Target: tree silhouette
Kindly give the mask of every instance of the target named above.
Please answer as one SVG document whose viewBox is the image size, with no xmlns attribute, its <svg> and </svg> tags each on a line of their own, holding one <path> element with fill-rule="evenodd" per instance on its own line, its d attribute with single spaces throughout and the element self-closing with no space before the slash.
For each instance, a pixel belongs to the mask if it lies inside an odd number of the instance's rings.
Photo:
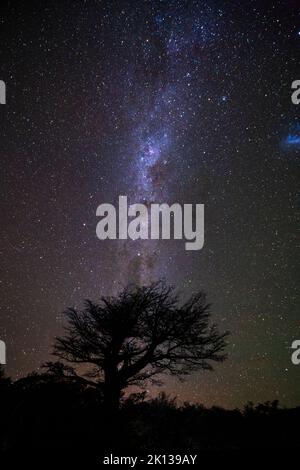
<svg viewBox="0 0 300 470">
<path fill-rule="evenodd" d="M 80 311 L 70 307 L 66 312 L 68 322 L 64 336 L 56 338 L 53 354 L 63 362 L 47 363 L 50 373 L 66 377 L 103 390 L 106 409 L 111 413 L 118 409 L 122 390 L 131 385 L 142 385 L 149 380 L 159 384 L 158 378 L 166 373 L 181 377 L 199 369 L 212 370 L 212 362 L 219 362 L 225 359 L 224 349 L 226 333 L 220 334 L 214 324 L 210 324 L 209 306 L 204 293 L 200 292 L 181 305 L 179 299 L 173 288 L 162 282 L 158 282 L 146 287 L 130 286 L 126 288 L 116 297 L 102 297 L 98 304 L 87 300 L 84 309 Z"/>
</svg>

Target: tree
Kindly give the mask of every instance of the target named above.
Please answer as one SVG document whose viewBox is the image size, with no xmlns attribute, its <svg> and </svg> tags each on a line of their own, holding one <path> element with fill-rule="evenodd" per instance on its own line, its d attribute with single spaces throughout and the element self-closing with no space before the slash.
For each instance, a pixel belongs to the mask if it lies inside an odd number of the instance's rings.
<svg viewBox="0 0 300 470">
<path fill-rule="evenodd" d="M 173 288 L 162 282 L 158 282 L 146 287 L 130 286 L 126 288 L 116 297 L 102 297 L 98 304 L 87 299 L 84 309 L 79 311 L 70 307 L 66 312 L 68 322 L 64 336 L 56 338 L 53 354 L 63 362 L 47 363 L 49 370 L 86 384 L 103 390 L 106 409 L 112 412 L 118 409 L 122 391 L 130 385 L 142 385 L 147 381 L 158 383 L 157 378 L 167 373 L 179 377 L 201 369 L 212 370 L 212 362 L 224 361 L 225 338 L 228 333 L 219 334 L 215 324 L 210 324 L 210 313 L 205 294 L 200 292 L 181 305 L 179 299 Z"/>
</svg>

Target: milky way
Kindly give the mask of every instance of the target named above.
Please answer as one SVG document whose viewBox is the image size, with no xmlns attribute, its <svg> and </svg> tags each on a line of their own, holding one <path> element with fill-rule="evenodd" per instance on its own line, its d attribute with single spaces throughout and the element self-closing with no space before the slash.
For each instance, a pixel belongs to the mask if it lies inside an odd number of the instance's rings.
<svg viewBox="0 0 300 470">
<path fill-rule="evenodd" d="M 207 293 L 214 317 L 221 330 L 230 330 L 229 359 L 212 373 L 195 374 L 182 384 L 167 378 L 164 389 L 180 399 L 229 406 L 240 406 L 247 401 L 279 400 L 289 406 L 299 404 L 300 369 L 291 364 L 291 343 L 300 336 L 296 258 L 298 221 L 299 107 L 291 103 L 291 83 L 299 77 L 299 14 L 296 1 L 261 2 L 250 0 L 245 7 L 239 2 L 209 1 L 141 1 L 55 2 L 45 7 L 7 4 L 2 25 L 0 78 L 7 84 L 7 104 L 0 107 L 1 129 L 1 184 L 3 215 L 0 338 L 7 343 L 7 373 L 15 378 L 37 369 L 49 356 L 54 336 L 61 333 L 64 320 L 63 310 L 68 306 L 79 306 L 85 298 L 97 299 L 102 294 L 115 294 L 123 284 L 164 278 L 187 296 L 202 288 Z M 96 209 L 102 202 L 117 204 L 119 195 L 128 195 L 129 202 L 205 204 L 205 245 L 199 252 L 187 252 L 181 240 L 148 240 L 144 241 L 98 240 L 96 236 Z"/>
</svg>

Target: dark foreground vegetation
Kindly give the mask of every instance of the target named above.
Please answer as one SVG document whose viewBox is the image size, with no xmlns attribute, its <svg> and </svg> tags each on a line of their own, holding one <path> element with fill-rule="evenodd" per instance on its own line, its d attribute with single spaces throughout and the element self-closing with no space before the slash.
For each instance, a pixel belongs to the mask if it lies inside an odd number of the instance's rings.
<svg viewBox="0 0 300 470">
<path fill-rule="evenodd" d="M 64 455 L 69 459 L 96 457 L 98 464 L 106 455 L 143 456 L 150 454 L 195 454 L 236 450 L 286 450 L 299 448 L 300 435 L 297 428 L 300 421 L 300 408 L 282 410 L 277 401 L 256 405 L 249 404 L 242 410 L 226 410 L 219 407 L 206 408 L 201 405 L 180 405 L 162 393 L 158 398 L 149 400 L 143 392 L 129 395 L 129 389 L 142 390 L 152 384 L 159 384 L 166 375 L 183 378 L 193 372 L 210 371 L 226 359 L 225 349 L 228 332 L 221 333 L 211 320 L 210 307 L 203 292 L 199 292 L 183 304 L 173 288 L 160 281 L 145 287 L 129 286 L 115 297 L 102 297 L 99 302 L 86 301 L 82 310 L 70 309 L 66 311 L 66 326 L 63 336 L 56 338 L 53 354 L 57 360 L 43 365 L 43 373 L 34 373 L 13 383 L 0 371 L 0 447 L 3 455 L 35 457 L 41 453 L 43 466 L 46 458 Z"/>
<path fill-rule="evenodd" d="M 178 406 L 176 402 L 162 393 L 157 399 L 147 400 L 143 394 L 131 395 L 128 399 L 123 399 L 120 410 L 114 417 L 107 415 L 100 392 L 77 384 L 53 381 L 47 374 L 39 375 L 34 374 L 13 383 L 9 379 L 2 377 L 0 381 L 1 425 L 1 448 L 4 453 L 26 452 L 34 454 L 39 451 L 48 453 L 59 452 L 75 455 L 96 455 L 100 457 L 110 452 L 126 455 L 134 455 L 148 453 L 198 453 L 202 451 L 216 451 L 248 449 L 294 449 L 300 447 L 300 436 L 296 430 L 300 420 L 300 408 L 290 409 L 282 409 L 276 401 L 257 405 L 248 404 L 243 410 L 226 410 L 219 407 L 206 408 L 201 405 L 189 405 Z"/>
</svg>

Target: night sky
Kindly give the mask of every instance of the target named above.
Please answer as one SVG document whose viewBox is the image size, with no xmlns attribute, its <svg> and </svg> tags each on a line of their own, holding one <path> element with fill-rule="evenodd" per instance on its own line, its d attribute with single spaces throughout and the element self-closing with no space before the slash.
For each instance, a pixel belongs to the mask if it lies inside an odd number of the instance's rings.
<svg viewBox="0 0 300 470">
<path fill-rule="evenodd" d="M 36 369 L 49 358 L 54 336 L 62 332 L 63 310 L 69 306 L 80 306 L 85 298 L 97 299 L 103 294 L 115 294 L 128 282 L 147 283 L 159 277 L 174 285 L 187 297 L 200 288 L 207 293 L 214 317 L 221 331 L 230 330 L 227 362 L 216 366 L 216 372 L 194 374 L 183 384 L 167 377 L 163 389 L 183 400 L 234 407 L 251 400 L 255 402 L 276 399 L 286 406 L 300 405 L 300 367 L 291 364 L 291 343 L 300 337 L 299 309 L 297 305 L 297 229 L 299 221 L 298 174 L 300 149 L 300 108 L 291 103 L 291 83 L 299 78 L 300 17 L 298 1 L 143 1 L 90 1 L 2 3 L 0 79 L 7 83 L 7 104 L 0 106 L 1 132 L 1 219 L 2 237 L 0 338 L 7 344 L 7 374 L 16 379 Z M 96 209 L 100 203 L 117 203 L 118 195 L 127 195 L 131 202 L 188 203 L 205 205 L 205 244 L 201 251 L 185 251 L 184 241 L 100 241 L 96 236 Z M 155 395 L 158 389 L 151 387 L 148 394 Z"/>
</svg>

